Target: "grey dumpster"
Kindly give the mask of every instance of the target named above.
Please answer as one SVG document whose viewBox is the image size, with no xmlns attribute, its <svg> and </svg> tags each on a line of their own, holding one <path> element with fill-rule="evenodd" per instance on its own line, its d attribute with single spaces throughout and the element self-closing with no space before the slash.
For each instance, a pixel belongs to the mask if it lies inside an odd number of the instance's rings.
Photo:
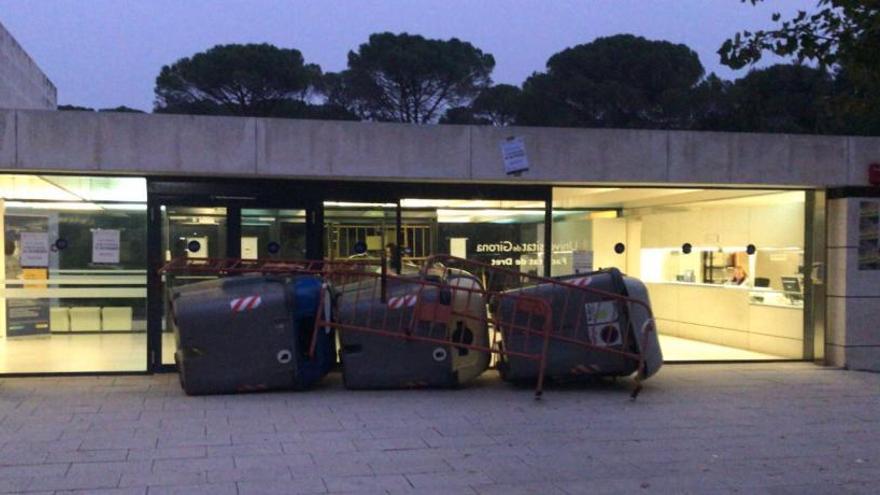
<svg viewBox="0 0 880 495">
<path fill-rule="evenodd" d="M 642 378 L 653 375 L 662 366 L 662 355 L 656 331 L 647 332 L 647 339 L 643 339 L 643 327 L 652 326 L 647 310 L 640 305 L 555 283 L 542 283 L 530 287 L 508 291 L 508 293 L 523 294 L 547 300 L 552 310 L 552 335 L 564 338 L 550 338 L 545 374 L 548 378 L 567 379 L 589 376 L 629 376 L 637 370 L 639 361 L 601 349 L 637 353 L 644 349 L 647 366 Z M 639 300 L 649 305 L 648 294 L 643 283 L 636 279 L 624 276 L 615 268 L 589 274 L 561 277 L 557 280 Z M 498 366 L 502 378 L 509 381 L 533 381 L 538 377 L 539 365 L 536 361 L 502 354 Z M 502 346 L 510 350 L 518 350 L 533 354 L 539 353 L 543 343 L 540 338 L 510 331 L 502 326 Z M 500 312 L 502 322 L 513 311 L 512 300 L 505 300 L 494 310 Z M 597 348 L 587 347 L 578 343 L 587 343 Z"/>
<path fill-rule="evenodd" d="M 425 387 L 454 387 L 474 379 L 487 369 L 490 357 L 486 352 L 445 343 L 460 343 L 488 348 L 488 332 L 486 324 L 486 302 L 478 280 L 466 273 L 458 271 L 448 275 L 445 281 L 436 280 L 441 286 L 421 285 L 417 276 L 388 279 L 386 302 L 381 301 L 378 278 L 340 287 L 339 322 L 352 327 L 340 331 L 341 356 L 345 386 L 352 389 L 420 388 Z M 440 342 L 408 340 L 404 336 L 409 327 L 413 338 L 432 338 Z M 363 330 L 383 330 L 384 336 Z"/>
<path fill-rule="evenodd" d="M 178 347 L 175 357 L 182 385 L 186 393 L 195 395 L 278 389 L 299 389 L 312 385 L 327 373 L 335 361 L 334 335 L 328 328 L 318 331 L 314 358 L 308 358 L 317 311 L 330 311 L 330 298 L 326 298 L 324 307 L 318 308 L 323 284 L 319 278 L 308 276 L 286 278 L 257 276 L 241 276 L 190 284 L 172 292 L 172 304 Z"/>
</svg>

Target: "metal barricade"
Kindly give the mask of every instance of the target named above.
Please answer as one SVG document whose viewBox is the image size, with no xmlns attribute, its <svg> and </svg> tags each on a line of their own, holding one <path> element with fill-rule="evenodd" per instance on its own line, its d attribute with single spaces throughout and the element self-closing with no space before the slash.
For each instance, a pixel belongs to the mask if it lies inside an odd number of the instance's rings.
<svg viewBox="0 0 880 495">
<path fill-rule="evenodd" d="M 315 333 L 324 328 L 333 328 L 339 332 L 342 343 L 342 361 L 347 387 L 352 388 L 391 388 L 433 386 L 454 386 L 476 377 L 488 367 L 488 355 L 500 352 L 534 364 L 540 370 L 544 369 L 552 317 L 549 305 L 541 299 L 522 294 L 504 294 L 487 291 L 478 283 L 471 283 L 464 273 L 442 279 L 430 277 L 353 273 L 348 281 L 343 272 L 337 270 L 334 274 L 336 315 L 331 321 L 321 320 L 316 322 Z M 505 327 L 509 333 L 519 336 L 519 345 L 501 349 L 492 346 L 488 338 L 489 328 Z M 487 304 L 505 304 L 512 308 L 501 317 L 489 316 L 485 309 Z M 543 372 L 536 381 L 536 397 L 540 397 L 543 387 Z"/>
<path fill-rule="evenodd" d="M 431 274 L 397 275 L 387 273 L 385 262 L 364 265 L 363 261 L 297 261 L 182 258 L 170 261 L 161 271 L 167 274 L 195 274 L 225 276 L 251 273 L 284 275 L 315 275 L 323 278 L 326 290 L 322 290 L 318 308 L 333 307 L 335 311 L 319 311 L 315 316 L 311 353 L 315 352 L 318 332 L 338 331 L 343 347 L 343 369 L 355 374 L 368 370 L 375 375 L 362 381 L 368 389 L 372 383 L 379 388 L 391 386 L 453 386 L 476 377 L 488 366 L 488 355 L 496 354 L 534 364 L 538 371 L 535 382 L 535 397 L 541 397 L 553 316 L 550 305 L 546 301 L 532 295 L 492 291 L 462 271 L 445 270 L 440 277 Z M 371 344 L 373 356 L 361 365 L 355 363 L 353 358 L 347 364 L 345 350 L 347 341 L 353 346 Z M 388 348 L 401 343 L 407 344 L 407 352 L 429 352 L 395 362 L 378 360 Z M 477 336 L 501 327 L 513 340 L 503 348 Z M 380 337 L 388 343 L 377 346 L 357 335 Z M 484 308 L 502 305 L 508 310 L 490 315 Z M 390 381 L 408 373 L 419 375 L 408 381 Z M 382 374 L 393 377 L 382 383 Z M 355 336 L 349 342 L 346 335 Z"/>
<path fill-rule="evenodd" d="M 636 386 L 633 397 L 641 390 L 641 381 L 653 375 L 662 365 L 662 355 L 646 290 L 640 281 L 624 276 L 614 269 L 557 278 L 540 277 L 475 261 L 444 255 L 437 255 L 428 260 L 422 274 L 442 274 L 450 270 L 465 270 L 480 278 L 488 291 L 508 295 L 514 294 L 525 295 L 544 301 L 551 309 L 553 316 L 545 368 L 538 370 L 532 364 L 518 360 L 515 356 L 501 360 L 498 367 L 505 379 L 512 381 L 534 379 L 540 373 L 552 377 L 568 377 L 581 375 L 628 376 L 635 373 Z M 500 345 L 522 347 L 516 335 L 508 332 L 502 323 L 498 328 L 500 332 Z M 494 317 L 505 323 L 510 307 L 502 302 L 491 306 Z"/>
</svg>

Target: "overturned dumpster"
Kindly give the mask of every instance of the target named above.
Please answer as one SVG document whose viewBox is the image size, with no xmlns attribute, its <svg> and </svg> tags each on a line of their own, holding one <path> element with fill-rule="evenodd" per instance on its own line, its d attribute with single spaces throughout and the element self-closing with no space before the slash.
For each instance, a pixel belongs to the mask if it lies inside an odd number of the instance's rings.
<svg viewBox="0 0 880 495">
<path fill-rule="evenodd" d="M 300 389 L 309 387 L 322 378 L 335 362 L 334 337 L 330 327 L 313 332 L 318 313 L 330 313 L 330 299 L 321 297 L 322 291 L 327 291 L 319 277 L 307 275 L 289 277 L 245 275 L 218 279 L 188 285 L 172 291 L 171 300 L 177 346 L 175 357 L 182 386 L 187 393 L 193 395 L 279 389 Z"/>
<path fill-rule="evenodd" d="M 177 323 L 178 351 L 176 356 L 183 386 L 188 393 L 212 393 L 279 388 L 304 388 L 322 377 L 335 361 L 334 332 L 338 337 L 345 385 L 352 389 L 456 387 L 475 379 L 491 365 L 491 355 L 497 355 L 496 366 L 505 380 L 533 383 L 540 398 L 545 377 L 568 379 L 586 376 L 634 376 L 637 395 L 641 381 L 657 372 L 663 362 L 645 285 L 612 269 L 572 277 L 546 278 L 444 255 L 429 258 L 418 273 L 389 274 L 384 261 L 377 266 L 364 266 L 363 262 L 204 260 L 174 260 L 162 270 L 216 276 L 245 275 L 191 285 L 173 292 L 173 314 Z"/>
<path fill-rule="evenodd" d="M 428 265 L 467 270 L 478 275 L 507 296 L 521 295 L 544 301 L 549 305 L 552 318 L 546 350 L 546 359 L 541 363 L 521 359 L 518 355 L 503 352 L 506 347 L 515 348 L 526 353 L 537 352 L 542 343 L 516 332 L 511 332 L 505 324 L 511 322 L 523 325 L 522 315 L 513 315 L 516 309 L 516 298 L 496 298 L 491 301 L 490 310 L 501 324 L 496 327 L 500 336 L 496 345 L 500 346 L 498 369 L 503 379 L 516 382 L 541 380 L 546 377 L 564 380 L 600 376 L 635 376 L 637 383 L 635 394 L 640 390 L 640 381 L 650 377 L 661 368 L 663 360 L 646 287 L 637 279 L 625 276 L 617 269 L 601 270 L 593 273 L 554 278 L 544 278 L 448 256 L 435 256 Z"/>
<path fill-rule="evenodd" d="M 394 276 L 374 277 L 338 286 L 338 321 L 345 326 L 340 333 L 341 347 L 340 355 L 346 387 L 353 389 L 452 387 L 471 381 L 487 369 L 490 361 L 486 298 L 479 281 L 465 273 L 457 272 L 444 279 L 427 280 L 411 276 L 402 277 Z"/>
</svg>

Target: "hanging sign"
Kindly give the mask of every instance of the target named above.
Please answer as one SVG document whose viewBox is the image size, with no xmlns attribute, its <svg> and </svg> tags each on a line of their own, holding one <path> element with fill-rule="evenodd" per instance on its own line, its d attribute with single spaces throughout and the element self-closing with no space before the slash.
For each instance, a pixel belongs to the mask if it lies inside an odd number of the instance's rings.
<svg viewBox="0 0 880 495">
<path fill-rule="evenodd" d="M 92 231 L 92 263 L 116 264 L 119 263 L 120 255 L 120 231 L 116 229 L 97 229 Z"/>
<path fill-rule="evenodd" d="M 500 146 L 506 175 L 518 175 L 529 169 L 528 159 L 526 152 L 524 139 L 521 137 L 510 137 L 500 143 Z"/>
<path fill-rule="evenodd" d="M 23 232 L 20 234 L 21 244 L 20 249 L 21 253 L 20 260 L 21 267 L 48 267 L 49 263 L 49 241 L 47 232 Z"/>
</svg>

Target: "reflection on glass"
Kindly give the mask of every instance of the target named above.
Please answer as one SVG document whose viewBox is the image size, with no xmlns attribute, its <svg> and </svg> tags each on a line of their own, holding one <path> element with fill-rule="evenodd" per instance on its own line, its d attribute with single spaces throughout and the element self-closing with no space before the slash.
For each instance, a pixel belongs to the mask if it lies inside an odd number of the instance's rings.
<svg viewBox="0 0 880 495">
<path fill-rule="evenodd" d="M 145 179 L 125 178 L 57 177 L 42 175 L 1 175 L 0 179 L 4 256 L 1 273 L 4 281 L 0 306 L 2 333 L 0 341 L 0 373 L 141 371 L 146 369 L 146 207 Z M 131 202 L 105 202 L 121 198 Z"/>
<path fill-rule="evenodd" d="M 404 259 L 417 263 L 434 254 L 447 254 L 537 275 L 543 275 L 544 223 L 543 201 L 451 200 L 402 199 L 402 205 L 403 250 L 406 254 Z"/>
<path fill-rule="evenodd" d="M 397 244 L 396 217 L 396 204 L 350 203 L 324 202 L 325 242 L 325 258 L 330 260 L 360 258 L 367 259 L 380 259 L 382 254 Z"/>
<path fill-rule="evenodd" d="M 269 258 L 292 259 L 306 259 L 306 225 L 305 210 L 253 209 L 242 209 L 241 241 L 241 258 L 246 259 L 262 259 Z"/>
<path fill-rule="evenodd" d="M 221 258 L 227 256 L 226 208 L 218 207 L 192 207 L 162 206 L 162 242 L 166 260 L 180 257 L 199 258 Z M 174 328 L 167 301 L 163 299 L 165 307 L 162 329 L 162 364 L 174 364 L 174 353 L 176 349 L 173 332 Z M 167 299 L 168 292 L 175 287 L 215 278 L 211 276 L 163 275 L 162 292 Z"/>
<path fill-rule="evenodd" d="M 594 237 L 603 235 L 601 219 L 616 218 L 618 213 L 613 210 L 565 210 L 555 209 L 552 214 L 553 221 L 552 230 L 552 247 L 551 276 L 561 276 L 589 272 L 597 268 L 594 250 Z"/>
</svg>

